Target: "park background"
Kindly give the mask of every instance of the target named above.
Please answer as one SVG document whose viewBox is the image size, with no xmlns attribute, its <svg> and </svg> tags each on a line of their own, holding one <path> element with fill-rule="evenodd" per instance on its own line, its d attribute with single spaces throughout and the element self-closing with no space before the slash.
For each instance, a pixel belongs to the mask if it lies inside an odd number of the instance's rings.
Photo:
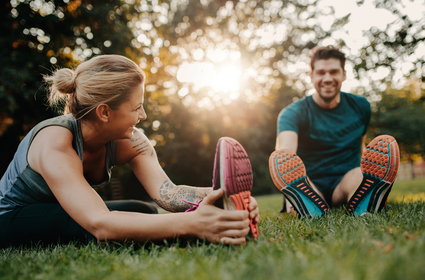
<svg viewBox="0 0 425 280">
<path fill-rule="evenodd" d="M 181 0 L 164 1 L 116 0 L 111 1 L 55 0 L 2 0 L 0 4 L 0 175 L 4 172 L 20 140 L 39 121 L 59 114 L 46 106 L 46 88 L 42 81 L 43 76 L 60 67 L 75 67 L 78 63 L 98 54 L 122 54 L 139 63 L 147 75 L 145 107 L 149 118 L 139 125 L 155 146 L 162 166 L 175 183 L 210 186 L 216 140 L 222 136 L 231 136 L 240 141 L 248 151 L 254 169 L 255 195 L 261 209 L 260 238 L 256 240 L 248 239 L 246 246 L 230 246 L 190 240 L 169 240 L 159 244 L 122 242 L 55 245 L 32 244 L 32 246 L 0 249 L 0 280 L 33 279 L 261 279 L 339 279 L 356 280 L 423 279 L 425 274 L 425 178 L 424 174 L 425 112 L 424 64 L 425 52 L 425 4 L 423 0 L 273 0 L 269 1 Z M 395 135 L 400 145 L 403 164 L 385 210 L 379 214 L 356 217 L 346 214 L 342 207 L 319 219 L 300 219 L 290 214 L 278 213 L 283 199 L 273 186 L 267 170 L 267 158 L 274 149 L 277 114 L 284 106 L 312 92 L 308 76 L 308 53 L 315 45 L 337 44 L 347 55 L 347 78 L 342 90 L 365 96 L 372 104 L 373 114 L 366 140 L 383 133 Z M 146 198 L 128 168 L 114 168 L 115 176 L 109 187 L 98 190 L 105 199 L 122 198 Z"/>
<path fill-rule="evenodd" d="M 215 146 L 219 136 L 235 137 L 246 149 L 253 165 L 255 185 L 254 195 L 276 193 L 268 172 L 267 160 L 275 145 L 277 115 L 283 107 L 312 92 L 308 75 L 310 50 L 317 45 L 336 45 L 347 54 L 347 79 L 342 90 L 365 96 L 371 102 L 373 111 L 372 120 L 366 136 L 367 141 L 380 134 L 391 134 L 399 141 L 402 164 L 399 180 L 425 176 L 424 158 L 425 154 L 425 90 L 424 83 L 425 63 L 425 5 L 423 1 L 397 0 L 378 1 L 366 0 L 339 1 L 321 0 L 253 1 L 193 0 L 153 1 L 125 0 L 100 1 L 65 0 L 13 0 L 0 2 L 1 31 L 0 40 L 0 174 L 4 173 L 21 139 L 39 121 L 57 115 L 60 110 L 49 109 L 46 104 L 47 87 L 42 83 L 43 76 L 60 67 L 75 67 L 80 62 L 99 54 L 119 54 L 127 56 L 139 64 L 146 74 L 145 103 L 148 119 L 139 124 L 156 148 L 161 165 L 176 184 L 210 186 Z M 114 178 L 109 186 L 99 191 L 105 199 L 146 198 L 128 167 L 114 168 Z"/>
</svg>

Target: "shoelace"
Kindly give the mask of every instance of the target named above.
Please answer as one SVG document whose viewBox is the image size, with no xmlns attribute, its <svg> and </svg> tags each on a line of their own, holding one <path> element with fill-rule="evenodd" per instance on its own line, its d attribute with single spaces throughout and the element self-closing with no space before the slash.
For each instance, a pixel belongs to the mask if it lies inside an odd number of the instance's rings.
<svg viewBox="0 0 425 280">
<path fill-rule="evenodd" d="M 202 198 L 201 200 L 200 200 L 197 202 L 193 202 L 185 200 L 183 200 L 184 202 L 189 204 L 193 206 L 185 211 L 186 212 L 190 212 L 194 211 L 198 208 L 200 204 L 203 200 Z"/>
</svg>

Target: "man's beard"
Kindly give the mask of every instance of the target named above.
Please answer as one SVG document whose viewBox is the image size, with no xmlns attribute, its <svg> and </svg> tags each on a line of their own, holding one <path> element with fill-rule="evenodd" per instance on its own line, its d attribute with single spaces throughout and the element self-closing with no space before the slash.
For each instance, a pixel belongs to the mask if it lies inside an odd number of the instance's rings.
<svg viewBox="0 0 425 280">
<path fill-rule="evenodd" d="M 323 96 L 321 92 L 319 92 L 319 95 L 322 100 L 326 103 L 330 103 L 337 97 L 338 93 L 338 92 L 335 93 L 331 96 Z"/>
</svg>

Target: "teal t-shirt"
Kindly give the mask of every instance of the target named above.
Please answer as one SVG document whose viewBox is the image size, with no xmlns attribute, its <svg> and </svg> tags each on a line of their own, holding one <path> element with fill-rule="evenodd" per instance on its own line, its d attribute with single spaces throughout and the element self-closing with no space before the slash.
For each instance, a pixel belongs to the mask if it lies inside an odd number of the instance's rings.
<svg viewBox="0 0 425 280">
<path fill-rule="evenodd" d="M 370 120 L 371 112 L 371 108 L 369 103 L 366 98 L 349 93 L 341 92 L 341 100 L 337 107 L 330 109 L 325 109 L 317 105 L 313 100 L 312 96 L 308 96 L 293 103 L 282 110 L 278 116 L 277 133 L 288 130 L 298 133 L 298 148 L 297 153 L 303 161 L 306 167 L 307 174 L 313 181 L 328 177 L 340 177 L 350 170 L 360 165 L 362 137 L 366 132 Z"/>
</svg>

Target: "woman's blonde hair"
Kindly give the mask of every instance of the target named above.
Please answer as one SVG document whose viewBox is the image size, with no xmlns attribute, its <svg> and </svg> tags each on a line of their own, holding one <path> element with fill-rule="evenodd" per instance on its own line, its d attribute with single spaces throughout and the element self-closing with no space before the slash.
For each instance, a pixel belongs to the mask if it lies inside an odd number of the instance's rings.
<svg viewBox="0 0 425 280">
<path fill-rule="evenodd" d="M 145 78 L 143 72 L 139 66 L 128 58 L 118 55 L 100 55 L 82 63 L 74 70 L 66 68 L 56 70 L 52 75 L 43 77 L 50 87 L 50 92 L 48 97 L 49 105 L 53 107 L 63 103 L 65 113 L 72 113 L 76 119 L 80 119 L 85 117 L 100 104 L 108 104 L 113 110 L 122 103 L 129 99 L 130 92 L 138 85 L 144 82 Z"/>
</svg>

